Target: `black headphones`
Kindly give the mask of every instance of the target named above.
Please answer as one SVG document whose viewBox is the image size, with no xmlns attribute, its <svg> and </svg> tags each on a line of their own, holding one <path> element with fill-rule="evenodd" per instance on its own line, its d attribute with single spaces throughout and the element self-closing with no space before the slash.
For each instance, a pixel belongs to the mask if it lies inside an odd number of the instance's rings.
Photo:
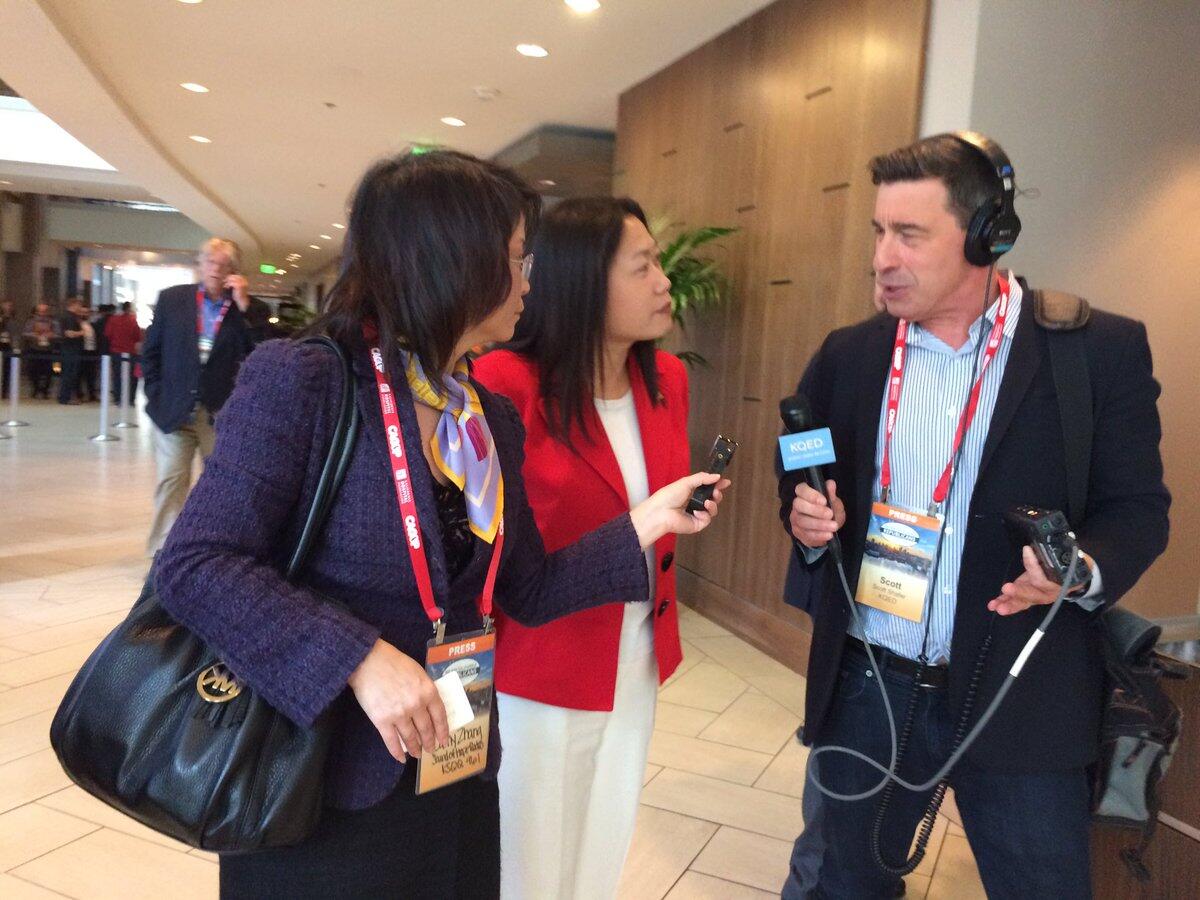
<svg viewBox="0 0 1200 900">
<path fill-rule="evenodd" d="M 973 213 L 967 226 L 964 244 L 964 254 L 968 262 L 977 266 L 989 266 L 1012 248 L 1021 230 L 1021 222 L 1014 209 L 1015 177 L 1013 166 L 1000 146 L 985 135 L 976 132 L 960 131 L 946 134 L 984 157 L 996 175 L 1001 189 L 1001 196 L 979 206 Z"/>
</svg>

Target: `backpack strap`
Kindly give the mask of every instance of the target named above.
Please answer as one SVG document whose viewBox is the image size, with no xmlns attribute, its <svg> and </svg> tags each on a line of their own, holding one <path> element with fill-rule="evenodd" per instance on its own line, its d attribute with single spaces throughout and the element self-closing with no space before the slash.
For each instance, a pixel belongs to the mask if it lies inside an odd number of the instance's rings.
<svg viewBox="0 0 1200 900">
<path fill-rule="evenodd" d="M 1033 297 L 1035 318 L 1040 327 L 1049 331 L 1075 331 L 1085 326 L 1090 321 L 1091 307 L 1087 300 L 1078 296 L 1059 291 L 1034 289 L 1032 293 Z"/>
<path fill-rule="evenodd" d="M 1087 301 L 1081 297 L 1057 291 L 1032 290 L 1035 320 L 1046 334 L 1063 435 L 1068 486 L 1068 519 L 1074 526 L 1082 522 L 1086 509 L 1093 431 L 1093 402 L 1090 376 L 1086 356 L 1084 328 L 1090 319 L 1091 309 Z"/>
</svg>

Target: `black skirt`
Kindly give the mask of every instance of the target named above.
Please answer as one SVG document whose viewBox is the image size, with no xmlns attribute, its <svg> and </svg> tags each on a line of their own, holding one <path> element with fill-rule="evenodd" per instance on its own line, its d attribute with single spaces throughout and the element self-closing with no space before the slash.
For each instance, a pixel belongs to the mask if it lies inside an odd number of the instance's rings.
<svg viewBox="0 0 1200 900">
<path fill-rule="evenodd" d="M 222 856 L 220 866 L 220 895 L 223 900 L 242 900 L 360 898 L 364 900 L 412 900 L 460 898 L 464 900 L 492 900 L 499 897 L 500 869 L 498 790 L 496 782 L 476 777 L 418 797 L 414 793 L 416 763 L 408 765 L 396 790 L 385 801 L 364 810 L 346 811 L 327 808 L 314 834 L 301 844 L 284 848 Z"/>
</svg>

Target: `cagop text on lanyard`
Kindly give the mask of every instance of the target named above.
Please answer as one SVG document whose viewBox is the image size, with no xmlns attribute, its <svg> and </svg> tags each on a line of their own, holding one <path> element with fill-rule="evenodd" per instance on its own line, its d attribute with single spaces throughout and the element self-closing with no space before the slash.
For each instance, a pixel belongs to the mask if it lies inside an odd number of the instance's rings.
<svg viewBox="0 0 1200 900">
<path fill-rule="evenodd" d="M 444 610 L 436 604 L 424 546 L 409 468 L 405 452 L 394 392 L 385 372 L 383 357 L 379 347 L 371 347 L 370 352 L 374 368 L 390 461 L 408 550 L 423 607 L 434 628 L 436 642 L 441 643 L 445 636 Z M 485 633 L 491 631 L 494 590 L 504 539 L 504 522 L 501 518 L 494 542 L 491 560 L 479 604 Z"/>
<path fill-rule="evenodd" d="M 1000 290 L 996 315 L 984 350 L 979 373 L 960 417 L 948 461 L 935 487 L 929 512 L 933 516 L 939 515 L 952 481 L 957 453 L 977 411 L 984 376 L 1001 343 L 1009 307 L 1010 291 L 1008 281 L 998 274 L 997 280 Z M 906 341 L 910 325 L 906 319 L 900 319 L 897 325 L 888 383 L 884 444 L 880 476 L 882 502 L 888 502 L 891 482 L 890 449 L 898 418 L 899 406 L 907 349 Z"/>
</svg>

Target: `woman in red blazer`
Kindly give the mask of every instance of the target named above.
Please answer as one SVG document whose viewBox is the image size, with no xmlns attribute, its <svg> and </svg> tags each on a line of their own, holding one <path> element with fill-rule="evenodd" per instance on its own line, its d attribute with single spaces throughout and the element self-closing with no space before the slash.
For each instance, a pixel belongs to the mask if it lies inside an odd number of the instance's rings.
<svg viewBox="0 0 1200 900">
<path fill-rule="evenodd" d="M 689 471 L 687 377 L 680 360 L 654 346 L 672 327 L 670 288 L 640 206 L 628 199 L 586 198 L 565 200 L 545 215 L 535 242 L 532 287 L 512 344 L 478 359 L 473 374 L 485 386 L 512 399 L 526 428 L 524 476 L 531 506 L 548 550 L 564 546 Z M 503 898 L 608 898 L 614 896 L 632 835 L 653 724 L 658 683 L 670 676 L 681 660 L 674 575 L 674 536 L 667 536 L 646 551 L 651 593 L 644 601 L 596 607 L 533 629 L 501 617 L 496 663 L 500 727 L 505 754 L 500 773 Z"/>
</svg>

